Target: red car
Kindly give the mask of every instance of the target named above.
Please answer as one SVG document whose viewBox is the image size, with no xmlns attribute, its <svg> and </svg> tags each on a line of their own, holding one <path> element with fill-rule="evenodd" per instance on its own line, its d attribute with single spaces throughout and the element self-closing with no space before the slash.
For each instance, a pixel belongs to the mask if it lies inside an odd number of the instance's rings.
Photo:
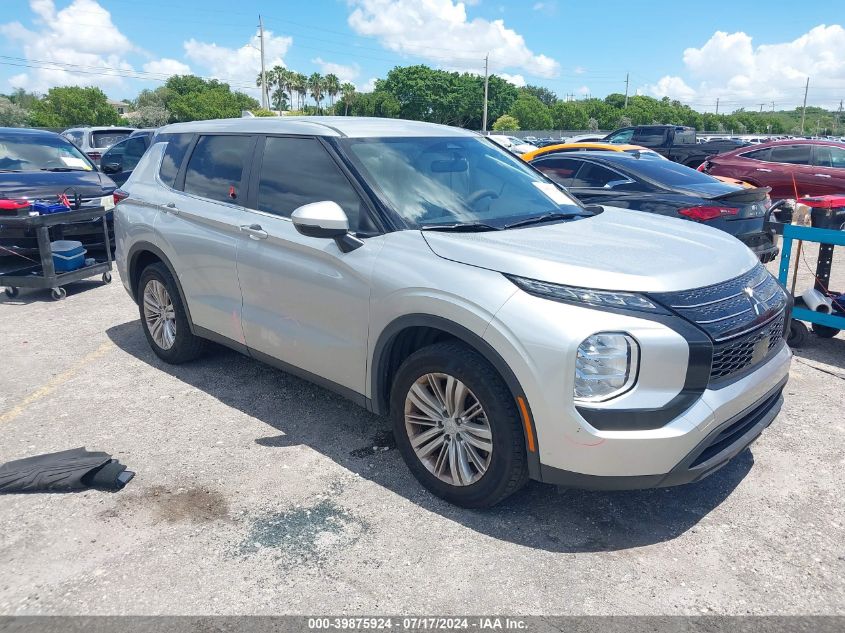
<svg viewBox="0 0 845 633">
<path fill-rule="evenodd" d="M 771 188 L 770 197 L 775 200 L 800 197 L 845 193 L 845 143 L 831 141 L 795 139 L 742 147 L 732 151 L 708 157 L 698 169 L 713 176 L 720 176 L 738 179 L 759 187 L 767 186 Z"/>
</svg>

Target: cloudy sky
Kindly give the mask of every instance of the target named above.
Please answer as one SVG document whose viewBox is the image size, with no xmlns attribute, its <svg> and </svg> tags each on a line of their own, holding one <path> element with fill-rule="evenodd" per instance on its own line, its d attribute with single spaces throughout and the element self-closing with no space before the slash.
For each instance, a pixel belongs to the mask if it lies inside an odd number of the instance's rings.
<svg viewBox="0 0 845 633">
<path fill-rule="evenodd" d="M 630 75 L 630 92 L 676 98 L 702 111 L 713 111 L 718 97 L 721 112 L 743 107 L 789 109 L 800 105 L 807 76 L 811 77 L 808 104 L 836 107 L 845 96 L 845 31 L 831 8 L 841 0 L 803 0 L 798 11 L 793 0 L 712 0 L 708 3 L 661 0 L 634 3 L 629 0 L 464 0 L 325 0 L 272 2 L 215 0 L 0 0 L 0 93 L 18 86 L 41 92 L 54 85 L 97 85 L 113 98 L 132 97 L 141 87 L 155 87 L 173 73 L 190 73 L 227 80 L 234 87 L 257 95 L 253 82 L 259 69 L 257 26 L 259 10 L 264 12 L 267 65 L 284 65 L 305 73 L 330 71 L 364 91 L 396 64 L 426 63 L 441 68 L 482 72 L 484 55 L 489 54 L 491 70 L 518 85 L 529 83 L 547 86 L 559 95 L 598 96 L 624 91 L 626 72 Z"/>
</svg>

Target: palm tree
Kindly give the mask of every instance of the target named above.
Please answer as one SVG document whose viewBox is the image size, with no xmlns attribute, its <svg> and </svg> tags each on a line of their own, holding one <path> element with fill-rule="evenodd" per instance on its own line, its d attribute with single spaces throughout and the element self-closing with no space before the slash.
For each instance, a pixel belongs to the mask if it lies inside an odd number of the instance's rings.
<svg viewBox="0 0 845 633">
<path fill-rule="evenodd" d="M 324 88 L 329 97 L 331 108 L 334 104 L 334 99 L 340 90 L 340 81 L 336 74 L 330 73 L 324 77 Z"/>
<path fill-rule="evenodd" d="M 297 109 L 301 110 L 305 96 L 307 95 L 308 83 L 307 77 L 303 73 L 294 72 L 292 79 L 292 90 L 297 93 Z"/>
<path fill-rule="evenodd" d="M 307 80 L 307 85 L 311 95 L 315 101 L 318 114 L 320 111 L 320 103 L 323 97 L 325 86 L 325 80 L 321 74 L 315 72 L 310 75 Z"/>
<path fill-rule="evenodd" d="M 340 90 L 344 104 L 344 116 L 348 115 L 349 106 L 355 95 L 355 86 L 350 82 L 345 82 L 340 86 Z"/>
<path fill-rule="evenodd" d="M 282 108 L 281 103 L 285 94 L 290 91 L 290 85 L 291 71 L 281 66 L 278 65 L 273 67 L 271 71 L 273 75 L 274 83 L 277 89 L 274 93 L 277 102 L 276 107 L 280 112 Z"/>
</svg>

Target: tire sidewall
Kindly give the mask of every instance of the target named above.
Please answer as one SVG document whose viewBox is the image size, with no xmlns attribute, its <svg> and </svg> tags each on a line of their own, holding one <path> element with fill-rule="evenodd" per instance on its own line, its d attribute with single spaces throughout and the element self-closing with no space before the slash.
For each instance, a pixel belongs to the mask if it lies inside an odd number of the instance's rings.
<svg viewBox="0 0 845 633">
<path fill-rule="evenodd" d="M 509 390 L 495 371 L 481 356 L 466 347 L 464 354 L 447 356 L 442 353 L 443 346 L 436 345 L 413 353 L 398 370 L 391 388 L 390 415 L 397 446 L 409 468 L 422 485 L 435 494 L 453 503 L 466 507 L 488 507 L 503 497 L 517 465 L 514 459 L 514 442 L 525 442 L 516 424 L 519 416 Z M 416 380 L 427 373 L 446 373 L 462 381 L 481 403 L 491 428 L 493 448 L 490 466 L 480 480 L 468 486 L 454 486 L 442 481 L 429 471 L 415 454 L 405 427 L 404 408 L 407 393 Z"/>
<path fill-rule="evenodd" d="M 193 337 L 188 319 L 177 288 L 170 274 L 162 264 L 153 264 L 144 269 L 139 280 L 137 295 L 141 325 L 148 343 L 156 355 L 168 362 L 173 363 L 183 362 L 186 353 L 186 349 L 191 342 L 188 339 Z M 176 333 L 174 345 L 167 349 L 161 348 L 155 341 L 149 331 L 144 313 L 144 291 L 148 283 L 153 280 L 158 281 L 164 285 L 169 295 L 174 308 L 176 324 Z"/>
</svg>

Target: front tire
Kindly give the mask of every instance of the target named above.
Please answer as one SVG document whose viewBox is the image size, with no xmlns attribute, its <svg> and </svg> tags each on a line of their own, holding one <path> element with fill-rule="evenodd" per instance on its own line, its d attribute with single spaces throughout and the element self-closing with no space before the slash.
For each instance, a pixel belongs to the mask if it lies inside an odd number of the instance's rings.
<svg viewBox="0 0 845 633">
<path fill-rule="evenodd" d="M 142 327 L 149 344 L 157 356 L 166 362 L 173 364 L 179 364 L 195 359 L 201 355 L 206 342 L 192 333 L 187 315 L 175 282 L 168 269 L 161 262 L 146 267 L 140 277 L 137 294 Z"/>
<path fill-rule="evenodd" d="M 522 487 L 527 480 L 527 462 L 524 438 L 514 397 L 496 370 L 472 348 L 458 342 L 446 342 L 428 346 L 410 355 L 397 371 L 391 390 L 390 413 L 397 445 L 406 463 L 419 482 L 431 492 L 458 506 L 477 508 L 492 506 Z"/>
</svg>

